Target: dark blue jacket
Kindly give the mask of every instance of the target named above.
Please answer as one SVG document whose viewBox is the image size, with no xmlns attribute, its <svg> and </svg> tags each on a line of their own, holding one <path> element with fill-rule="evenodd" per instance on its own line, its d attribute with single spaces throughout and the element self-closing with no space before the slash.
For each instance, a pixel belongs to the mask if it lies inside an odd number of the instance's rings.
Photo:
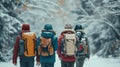
<svg viewBox="0 0 120 67">
<path fill-rule="evenodd" d="M 54 31 L 42 31 L 41 36 L 41 37 L 50 38 L 52 39 L 52 44 L 54 48 L 54 51 L 56 51 L 58 47 L 58 41 L 56 36 L 55 38 L 55 34 Z M 55 52 L 54 55 L 45 57 L 44 56 L 40 56 L 40 63 L 50 63 L 48 62 L 53 63 L 55 62 Z M 40 37 L 38 37 L 37 40 L 37 44 L 39 47 L 40 43 Z"/>
</svg>

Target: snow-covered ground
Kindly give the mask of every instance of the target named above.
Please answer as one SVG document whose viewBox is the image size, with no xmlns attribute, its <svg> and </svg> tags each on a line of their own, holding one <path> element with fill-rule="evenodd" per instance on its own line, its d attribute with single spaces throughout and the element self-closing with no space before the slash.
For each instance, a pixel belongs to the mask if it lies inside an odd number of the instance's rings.
<svg viewBox="0 0 120 67">
<path fill-rule="evenodd" d="M 95 56 L 92 57 L 88 60 L 87 58 L 85 61 L 84 67 L 120 67 L 120 59 L 114 58 L 102 58 Z M 1 62 L 0 65 L 0 67 L 19 67 L 19 63 L 18 62 L 17 66 L 15 66 L 11 63 L 13 62 Z M 55 67 L 61 67 L 60 62 L 60 61 L 56 55 L 57 61 L 56 59 Z M 35 64 L 35 67 L 42 67 L 40 66 L 36 66 Z M 18 59 L 18 61 L 19 61 L 19 60 Z M 75 67 L 75 66 L 74 65 L 74 67 Z"/>
</svg>

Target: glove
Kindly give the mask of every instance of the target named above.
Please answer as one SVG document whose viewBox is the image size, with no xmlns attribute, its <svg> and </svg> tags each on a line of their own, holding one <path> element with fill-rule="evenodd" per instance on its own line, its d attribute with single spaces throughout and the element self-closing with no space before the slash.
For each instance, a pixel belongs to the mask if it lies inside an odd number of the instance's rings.
<svg viewBox="0 0 120 67">
<path fill-rule="evenodd" d="M 14 62 L 13 64 L 16 65 L 18 64 Z"/>
<path fill-rule="evenodd" d="M 17 61 L 15 60 L 14 60 L 11 62 L 15 65 L 17 65 Z"/>
</svg>

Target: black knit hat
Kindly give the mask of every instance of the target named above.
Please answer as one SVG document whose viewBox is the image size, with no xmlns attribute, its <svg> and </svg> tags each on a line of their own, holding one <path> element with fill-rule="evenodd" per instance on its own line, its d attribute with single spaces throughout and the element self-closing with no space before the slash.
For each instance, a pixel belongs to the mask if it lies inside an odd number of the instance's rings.
<svg viewBox="0 0 120 67">
<path fill-rule="evenodd" d="M 74 29 L 75 31 L 78 30 L 82 30 L 82 28 L 83 30 L 82 25 L 78 24 L 79 25 L 76 25 Z"/>
</svg>

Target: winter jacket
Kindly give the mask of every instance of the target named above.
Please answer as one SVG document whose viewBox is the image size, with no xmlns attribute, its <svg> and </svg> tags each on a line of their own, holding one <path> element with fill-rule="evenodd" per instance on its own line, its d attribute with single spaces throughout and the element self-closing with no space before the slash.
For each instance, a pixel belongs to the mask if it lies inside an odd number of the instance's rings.
<svg viewBox="0 0 120 67">
<path fill-rule="evenodd" d="M 62 32 L 58 40 L 58 51 L 57 49 L 58 56 L 62 61 L 67 62 L 75 62 L 75 56 L 67 56 L 63 54 L 60 53 L 62 52 L 60 48 L 61 48 L 62 40 L 64 37 L 63 35 L 69 32 L 71 33 L 75 33 L 70 29 L 68 29 L 63 31 Z"/>
<path fill-rule="evenodd" d="M 40 54 L 40 63 L 54 63 L 55 61 L 55 51 L 57 50 L 58 46 L 57 36 L 56 38 L 55 36 L 55 32 L 51 29 L 53 28 L 49 26 L 52 26 L 48 24 L 46 26 L 45 24 L 44 30 L 42 30 L 41 36 L 37 38 L 37 45 L 40 46 L 40 37 L 49 38 L 51 38 L 54 51 L 54 55 L 45 57 L 46 56 L 41 56 Z"/>
<path fill-rule="evenodd" d="M 19 42 L 21 38 L 21 34 L 25 32 L 30 32 L 30 28 L 29 24 L 23 24 L 22 26 L 22 30 L 18 36 L 17 35 L 16 40 L 14 46 L 13 57 L 13 61 L 12 59 L 13 63 L 17 63 L 18 52 L 19 46 Z M 39 57 L 37 55 L 36 60 L 39 61 Z M 25 56 L 20 56 L 20 58 L 24 57 Z M 34 58 L 33 56 L 32 58 Z"/>
</svg>

